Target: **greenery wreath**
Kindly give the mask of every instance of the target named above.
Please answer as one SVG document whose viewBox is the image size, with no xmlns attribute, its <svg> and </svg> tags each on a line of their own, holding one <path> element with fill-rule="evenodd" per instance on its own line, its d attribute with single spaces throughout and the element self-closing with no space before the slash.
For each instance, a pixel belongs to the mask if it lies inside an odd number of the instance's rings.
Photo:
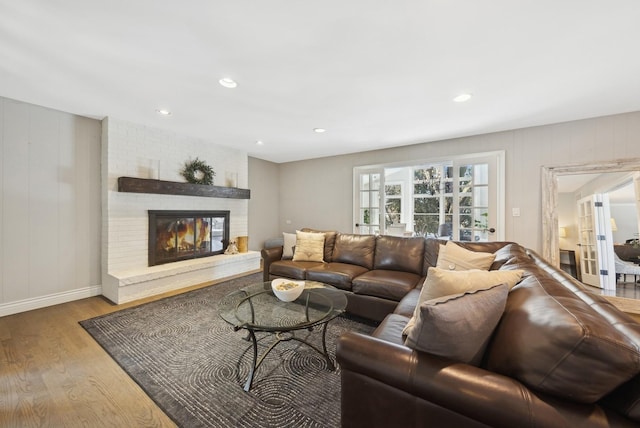
<svg viewBox="0 0 640 428">
<path fill-rule="evenodd" d="M 215 172 L 207 163 L 196 158 L 197 159 L 185 162 L 185 164 L 181 174 L 188 182 L 193 184 L 212 185 Z"/>
</svg>

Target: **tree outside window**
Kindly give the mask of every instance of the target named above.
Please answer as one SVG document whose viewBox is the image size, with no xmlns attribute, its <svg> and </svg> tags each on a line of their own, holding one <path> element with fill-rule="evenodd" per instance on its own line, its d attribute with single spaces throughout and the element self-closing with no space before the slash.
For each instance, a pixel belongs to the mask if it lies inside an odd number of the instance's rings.
<svg viewBox="0 0 640 428">
<path fill-rule="evenodd" d="M 385 227 L 388 227 L 393 224 L 401 223 L 402 207 L 402 184 L 385 184 Z"/>
<path fill-rule="evenodd" d="M 421 236 L 437 236 L 440 224 L 447 223 L 451 224 L 453 219 L 453 199 L 452 194 L 453 186 L 451 166 L 445 165 L 431 165 L 414 168 L 413 174 L 414 182 L 414 231 Z"/>
</svg>

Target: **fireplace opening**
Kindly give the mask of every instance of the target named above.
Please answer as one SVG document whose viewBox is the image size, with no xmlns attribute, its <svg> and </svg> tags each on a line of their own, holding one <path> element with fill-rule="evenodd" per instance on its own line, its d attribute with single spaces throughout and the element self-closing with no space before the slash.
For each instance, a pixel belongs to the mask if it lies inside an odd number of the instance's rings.
<svg viewBox="0 0 640 428">
<path fill-rule="evenodd" d="M 223 253 L 229 242 L 229 211 L 155 211 L 149 210 L 149 228 L 148 261 L 150 266 L 190 259 L 210 256 Z"/>
</svg>

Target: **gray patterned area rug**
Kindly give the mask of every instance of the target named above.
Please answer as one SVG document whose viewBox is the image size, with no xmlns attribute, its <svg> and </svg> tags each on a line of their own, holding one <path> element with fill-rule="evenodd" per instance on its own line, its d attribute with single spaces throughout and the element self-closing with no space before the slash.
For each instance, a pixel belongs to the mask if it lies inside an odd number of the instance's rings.
<svg viewBox="0 0 640 428">
<path fill-rule="evenodd" d="M 245 340 L 246 331 L 235 331 L 218 316 L 217 303 L 227 293 L 246 284 L 261 281 L 261 274 L 251 275 L 80 322 L 80 323 L 111 356 L 180 427 L 337 427 L 340 423 L 340 369 L 329 371 L 325 358 L 308 347 L 296 341 L 281 342 L 266 358 L 256 372 L 252 389 L 247 393 L 242 388 L 248 374 L 252 352 L 251 343 Z M 373 332 L 374 325 L 340 316 L 329 323 L 326 340 L 328 349 L 335 362 L 336 339 L 345 331 Z M 321 328 L 304 333 L 312 343 L 321 344 Z M 261 346 L 266 347 L 271 342 L 266 338 Z"/>
</svg>

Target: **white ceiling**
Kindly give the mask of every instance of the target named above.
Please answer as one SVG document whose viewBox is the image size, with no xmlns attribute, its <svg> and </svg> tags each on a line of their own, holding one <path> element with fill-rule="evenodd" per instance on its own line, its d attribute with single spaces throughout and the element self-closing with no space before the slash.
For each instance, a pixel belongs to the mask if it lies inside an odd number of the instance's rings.
<svg viewBox="0 0 640 428">
<path fill-rule="evenodd" d="M 362 151 L 625 112 L 640 110 L 640 3 L 636 0 L 416 0 L 412 1 L 192 0 L 182 2 L 158 0 L 0 0 L 0 96 L 11 98 L 94 118 L 109 116 L 201 138 L 246 151 L 250 156 L 281 162 Z M 216 83 L 223 77 L 234 78 L 240 86 L 228 90 Z M 475 95 L 468 103 L 452 103 L 452 98 L 464 91 Z M 161 118 L 155 111 L 167 107 L 173 115 Z M 312 132 L 315 127 L 327 128 L 323 135 Z"/>
</svg>

